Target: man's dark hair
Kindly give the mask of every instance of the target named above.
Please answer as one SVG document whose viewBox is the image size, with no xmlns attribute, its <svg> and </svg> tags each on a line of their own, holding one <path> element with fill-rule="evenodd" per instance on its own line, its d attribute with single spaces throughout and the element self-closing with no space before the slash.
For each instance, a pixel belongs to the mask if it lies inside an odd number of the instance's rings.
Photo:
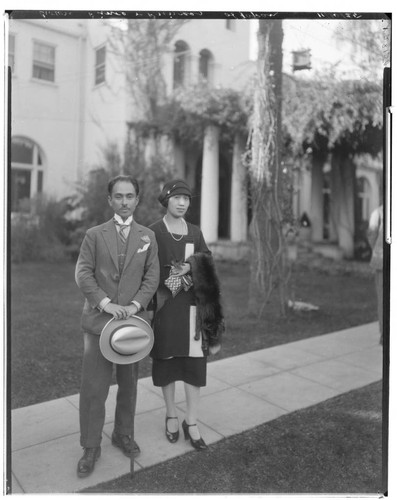
<svg viewBox="0 0 397 500">
<path fill-rule="evenodd" d="M 109 180 L 108 185 L 108 193 L 110 197 L 112 194 L 113 188 L 116 183 L 121 181 L 122 182 L 130 182 L 134 187 L 137 197 L 139 194 L 139 185 L 137 180 L 133 177 L 129 175 L 119 175 Z"/>
</svg>

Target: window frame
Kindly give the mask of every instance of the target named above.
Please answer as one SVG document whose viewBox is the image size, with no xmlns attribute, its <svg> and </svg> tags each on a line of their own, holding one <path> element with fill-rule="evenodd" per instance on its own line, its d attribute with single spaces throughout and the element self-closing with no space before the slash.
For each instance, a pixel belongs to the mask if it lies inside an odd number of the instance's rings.
<svg viewBox="0 0 397 500">
<path fill-rule="evenodd" d="M 370 217 L 371 213 L 371 205 L 370 207 L 372 190 L 370 180 L 364 175 L 360 175 L 356 177 L 356 186 L 355 186 L 357 198 L 357 202 L 360 208 L 360 212 L 359 216 L 362 221 L 369 222 Z"/>
<path fill-rule="evenodd" d="M 198 69 L 199 78 L 203 81 L 210 85 L 213 83 L 213 79 L 214 77 L 213 73 L 214 67 L 214 57 L 212 52 L 209 49 L 205 48 L 200 50 L 199 54 Z M 205 69 L 207 74 L 204 74 L 203 69 Z"/>
<path fill-rule="evenodd" d="M 102 44 L 94 49 L 94 60 L 95 58 L 94 67 L 94 86 L 98 86 L 106 83 L 106 63 L 107 49 L 106 44 Z M 104 50 L 104 61 L 98 63 L 98 54 L 100 50 Z M 99 80 L 99 77 L 104 78 Z"/>
<path fill-rule="evenodd" d="M 56 45 L 40 40 L 34 39 L 33 42 L 32 68 L 32 78 L 37 81 L 42 81 L 48 83 L 55 83 L 56 56 Z M 51 63 L 35 58 L 35 50 L 39 45 L 46 48 L 51 49 L 52 53 L 53 62 Z M 42 71 L 48 71 L 53 78 L 43 78 L 40 74 L 35 74 L 35 69 L 38 69 Z"/>
<path fill-rule="evenodd" d="M 173 56 L 173 89 L 181 88 L 185 87 L 188 83 L 190 78 L 190 60 L 191 50 L 189 45 L 183 40 L 177 40 L 174 45 Z"/>
<path fill-rule="evenodd" d="M 33 199 L 37 195 L 43 193 L 45 181 L 45 170 L 46 172 L 44 154 L 40 146 L 30 138 L 22 136 L 15 136 L 11 138 L 11 142 L 16 141 L 26 142 L 32 149 L 32 162 L 17 162 L 11 157 L 11 174 L 19 171 L 22 172 L 29 173 L 29 180 L 30 184 L 29 191 L 29 200 Z M 11 211 L 13 212 L 19 212 L 18 208 L 19 200 L 10 200 L 12 204 L 17 208 Z M 11 186 L 11 193 L 14 189 L 14 186 Z"/>
</svg>

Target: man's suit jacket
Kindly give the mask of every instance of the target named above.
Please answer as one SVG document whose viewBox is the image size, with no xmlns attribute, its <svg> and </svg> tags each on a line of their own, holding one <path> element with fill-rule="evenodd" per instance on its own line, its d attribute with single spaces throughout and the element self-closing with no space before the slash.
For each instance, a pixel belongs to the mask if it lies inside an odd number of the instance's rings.
<svg viewBox="0 0 397 500">
<path fill-rule="evenodd" d="M 117 241 L 118 235 L 114 222 L 111 220 L 103 224 L 92 228 L 88 230 L 81 246 L 80 252 L 76 266 L 75 279 L 86 300 L 84 305 L 81 322 L 83 331 L 99 335 L 107 322 L 111 319 L 112 315 L 100 311 L 97 307 L 103 298 L 109 297 L 113 303 L 121 305 L 129 305 L 134 300 L 140 303 L 142 307 L 146 308 L 156 291 L 159 283 L 159 267 L 157 242 L 153 231 L 132 221 L 130 231 L 127 252 L 122 273 L 119 272 Z"/>
</svg>

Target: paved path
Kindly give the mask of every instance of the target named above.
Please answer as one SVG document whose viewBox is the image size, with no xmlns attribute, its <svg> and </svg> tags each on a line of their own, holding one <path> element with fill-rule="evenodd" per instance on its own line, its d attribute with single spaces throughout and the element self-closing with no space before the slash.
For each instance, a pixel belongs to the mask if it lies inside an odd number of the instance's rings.
<svg viewBox="0 0 397 500">
<path fill-rule="evenodd" d="M 311 406 L 338 395 L 380 380 L 382 376 L 382 349 L 378 342 L 377 323 L 366 325 L 261 350 L 209 363 L 207 387 L 203 388 L 200 406 L 200 427 L 202 435 L 208 445 L 226 437 L 242 432 L 296 410 Z M 116 386 L 112 386 L 108 401 L 101 456 L 92 475 L 80 480 L 76 474 L 76 465 L 82 453 L 79 442 L 78 395 L 58 399 L 12 411 L 12 493 L 71 493 L 118 477 L 129 473 L 129 459 L 110 443 L 112 429 Z M 135 472 L 188 452 L 198 453 L 182 438 L 175 444 L 169 444 L 164 435 L 165 410 L 160 390 L 152 385 L 151 378 L 139 379 L 136 421 L 136 437 L 142 451 L 135 464 Z M 182 421 L 185 405 L 182 384 L 178 382 L 176 395 Z"/>
</svg>

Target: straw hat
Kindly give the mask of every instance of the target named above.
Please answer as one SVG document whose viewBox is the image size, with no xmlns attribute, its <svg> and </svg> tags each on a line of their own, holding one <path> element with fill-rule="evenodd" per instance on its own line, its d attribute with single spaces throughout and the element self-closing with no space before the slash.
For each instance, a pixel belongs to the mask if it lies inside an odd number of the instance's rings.
<svg viewBox="0 0 397 500">
<path fill-rule="evenodd" d="M 149 354 L 153 346 L 154 340 L 154 336 L 152 328 L 145 320 L 138 316 L 132 316 L 123 320 L 117 320 L 113 317 L 104 327 L 100 336 L 100 348 L 104 357 L 110 361 L 117 364 L 127 364 L 134 363 L 139 361 Z"/>
</svg>

